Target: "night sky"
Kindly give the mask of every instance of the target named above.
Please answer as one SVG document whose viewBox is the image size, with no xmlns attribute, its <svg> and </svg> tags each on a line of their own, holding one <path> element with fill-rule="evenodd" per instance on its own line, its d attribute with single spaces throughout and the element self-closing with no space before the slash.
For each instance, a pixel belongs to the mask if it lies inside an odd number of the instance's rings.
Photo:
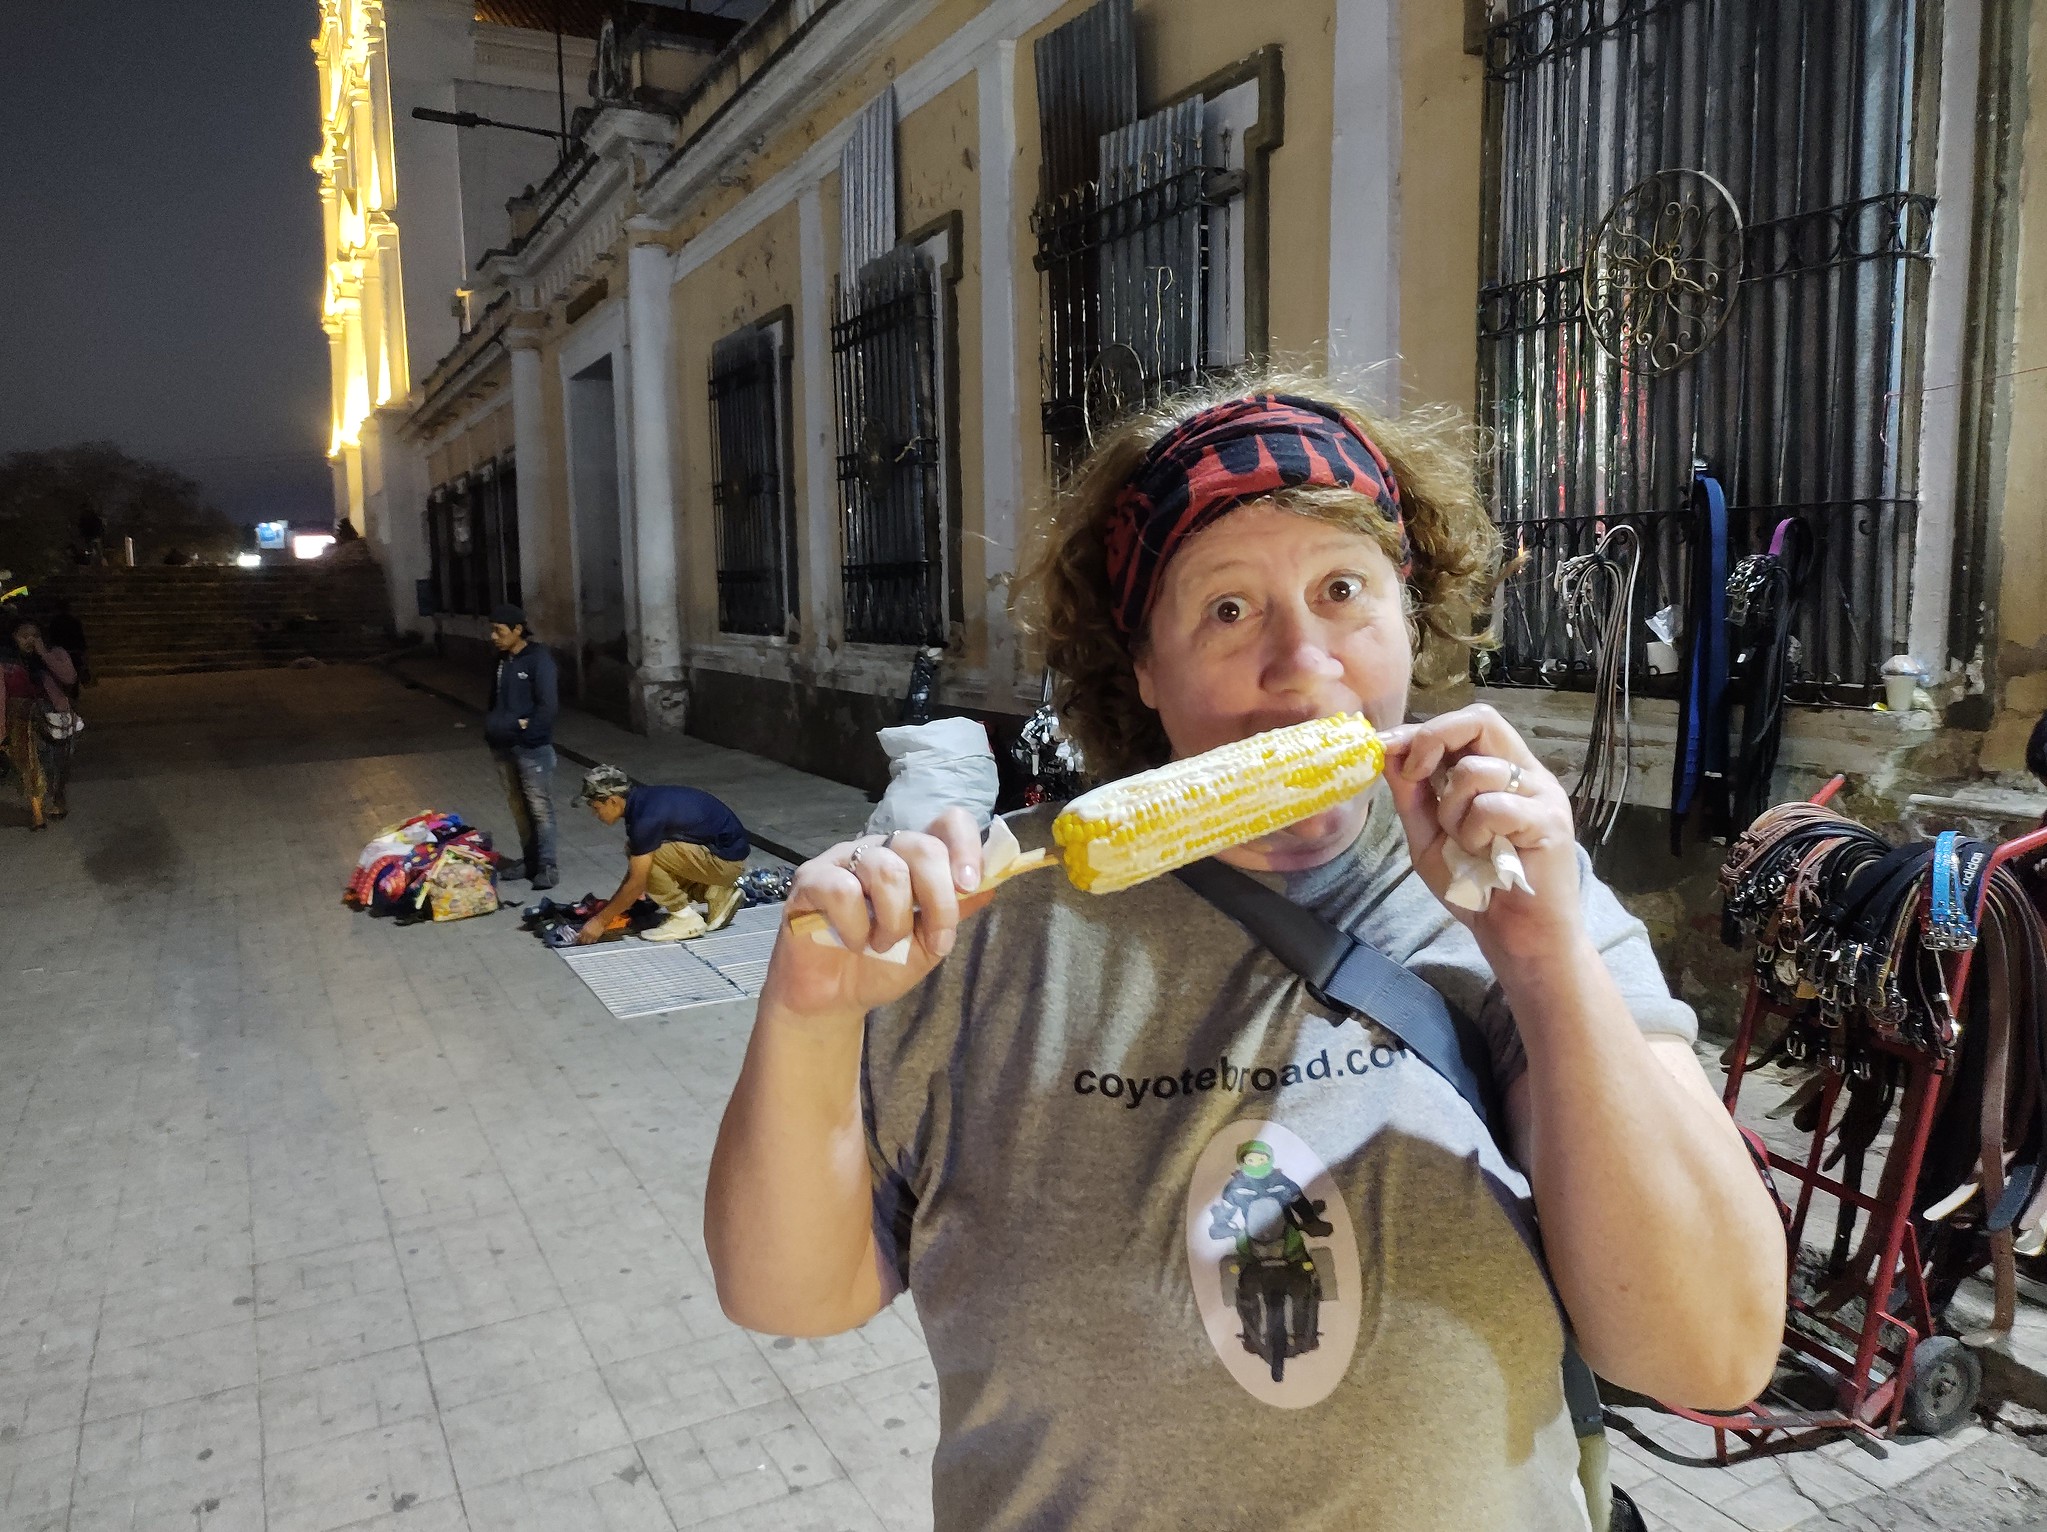
<svg viewBox="0 0 2047 1532">
<path fill-rule="evenodd" d="M 57 4 L 0 3 L 0 293 L 0 452 L 101 438 L 189 473 L 231 517 L 321 523 L 332 519 L 332 484 L 326 467 L 328 363 L 319 317 L 323 256 L 316 177 L 308 164 L 319 143 L 315 59 L 317 0 L 62 0 Z"/>
</svg>

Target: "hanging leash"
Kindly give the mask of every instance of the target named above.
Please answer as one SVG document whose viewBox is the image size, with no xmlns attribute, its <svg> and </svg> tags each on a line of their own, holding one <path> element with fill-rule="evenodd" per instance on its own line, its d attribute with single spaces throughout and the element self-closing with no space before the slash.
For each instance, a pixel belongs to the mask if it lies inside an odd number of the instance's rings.
<svg viewBox="0 0 2047 1532">
<path fill-rule="evenodd" d="M 1768 553 L 1749 555 L 1736 563 L 1727 580 L 1727 622 L 1735 657 L 1731 700 L 1742 704 L 1743 721 L 1731 788 L 1731 810 L 1734 824 L 1749 824 L 1768 807 L 1785 716 L 1785 693 L 1792 674 L 1793 625 L 1814 561 L 1813 537 L 1803 521 L 1790 517 L 1778 522 Z"/>
<path fill-rule="evenodd" d="M 1676 762 L 1673 771 L 1670 838 L 1673 856 L 1681 851 L 1684 824 L 1696 800 L 1704 804 L 1704 834 L 1724 841 L 1730 829 L 1726 787 L 1727 751 L 1727 662 L 1726 607 L 1728 515 L 1724 490 L 1702 463 L 1695 463 L 1690 506 L 1697 534 L 1691 562 Z"/>
<path fill-rule="evenodd" d="M 1567 634 L 1586 644 L 1592 655 L 1594 675 L 1593 708 L 1585 757 L 1571 794 L 1574 821 L 1590 844 L 1603 845 L 1609 839 L 1625 799 L 1632 766 L 1634 739 L 1631 697 L 1631 638 L 1636 584 L 1640 563 L 1640 537 L 1631 524 L 1608 527 L 1592 552 L 1566 560 L 1555 573 Z"/>
</svg>

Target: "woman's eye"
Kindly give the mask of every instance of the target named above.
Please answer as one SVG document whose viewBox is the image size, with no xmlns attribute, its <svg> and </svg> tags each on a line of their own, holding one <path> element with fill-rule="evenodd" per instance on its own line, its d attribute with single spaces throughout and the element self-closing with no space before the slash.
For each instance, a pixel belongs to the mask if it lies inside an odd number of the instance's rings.
<svg viewBox="0 0 2047 1532">
<path fill-rule="evenodd" d="M 1228 625 L 1240 621 L 1245 614 L 1244 604 L 1238 598 L 1222 598 L 1211 606 L 1211 616 L 1215 621 Z"/>
<path fill-rule="evenodd" d="M 1362 581 L 1353 575 L 1340 575 L 1332 578 L 1325 589 L 1329 599 L 1336 602 L 1348 602 L 1356 599 L 1363 591 Z"/>
</svg>

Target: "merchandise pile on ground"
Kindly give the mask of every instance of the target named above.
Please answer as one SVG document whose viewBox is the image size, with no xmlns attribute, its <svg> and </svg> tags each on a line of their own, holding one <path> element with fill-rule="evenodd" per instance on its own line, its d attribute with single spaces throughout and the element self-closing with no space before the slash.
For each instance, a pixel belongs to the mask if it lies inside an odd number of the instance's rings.
<svg viewBox="0 0 2047 1532">
<path fill-rule="evenodd" d="M 486 831 L 468 826 L 457 814 L 429 810 L 382 831 L 365 846 L 344 893 L 344 903 L 372 914 L 394 918 L 404 923 L 455 920 L 493 912 L 499 908 L 495 874 L 502 863 Z"/>
</svg>

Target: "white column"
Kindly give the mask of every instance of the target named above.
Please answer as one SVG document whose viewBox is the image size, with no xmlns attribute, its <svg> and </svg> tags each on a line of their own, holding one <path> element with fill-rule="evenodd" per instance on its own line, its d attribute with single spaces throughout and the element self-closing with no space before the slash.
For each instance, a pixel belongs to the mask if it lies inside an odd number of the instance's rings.
<svg viewBox="0 0 2047 1532">
<path fill-rule="evenodd" d="M 804 463 L 806 536 L 800 593 L 803 646 L 820 666 L 826 663 L 837 642 L 842 589 L 838 539 L 833 407 L 829 341 L 830 305 L 820 199 L 816 184 L 806 187 L 798 199 L 799 276 L 802 301 L 799 322 L 799 372 L 804 402 L 804 435 L 798 447 Z"/>
<path fill-rule="evenodd" d="M 521 584 L 524 608 L 542 637 L 573 642 L 573 610 L 559 615 L 550 610 L 542 590 L 543 544 L 549 534 L 547 423 L 544 418 L 541 361 L 538 336 L 515 328 L 509 332 Z M 556 614 L 564 617 L 568 625 L 550 633 Z"/>
<path fill-rule="evenodd" d="M 1399 316 L 1401 87 L 1397 0 L 1337 0 L 1333 49 L 1334 89 L 1329 276 L 1328 366 L 1330 373 L 1363 390 L 1387 410 L 1397 409 L 1399 400 Z"/>
<path fill-rule="evenodd" d="M 1919 489 L 1908 624 L 1909 651 L 1939 677 L 1946 666 L 1960 441 L 1963 361 L 1966 353 L 1981 52 L 1982 0 L 1952 0 L 1943 7 L 1942 68 L 1931 249 L 1932 267 L 1928 285 L 1917 479 Z"/>
<path fill-rule="evenodd" d="M 640 242 L 630 247 L 627 291 L 633 522 L 636 536 L 633 562 L 636 579 L 640 662 L 638 676 L 643 686 L 669 685 L 682 679 L 681 576 L 677 547 L 674 455 L 671 396 L 672 348 L 671 306 L 673 295 L 672 256 L 658 243 Z"/>
<path fill-rule="evenodd" d="M 1019 532 L 1018 505 L 1022 471 L 1020 422 L 1028 403 L 1018 397 L 1018 358 L 1013 228 L 1016 149 L 1015 90 L 1016 42 L 1007 38 L 994 44 L 976 66 L 980 176 L 978 215 L 981 283 L 983 516 L 988 670 L 996 691 L 1016 685 L 1017 652 L 1009 605 Z"/>
</svg>

